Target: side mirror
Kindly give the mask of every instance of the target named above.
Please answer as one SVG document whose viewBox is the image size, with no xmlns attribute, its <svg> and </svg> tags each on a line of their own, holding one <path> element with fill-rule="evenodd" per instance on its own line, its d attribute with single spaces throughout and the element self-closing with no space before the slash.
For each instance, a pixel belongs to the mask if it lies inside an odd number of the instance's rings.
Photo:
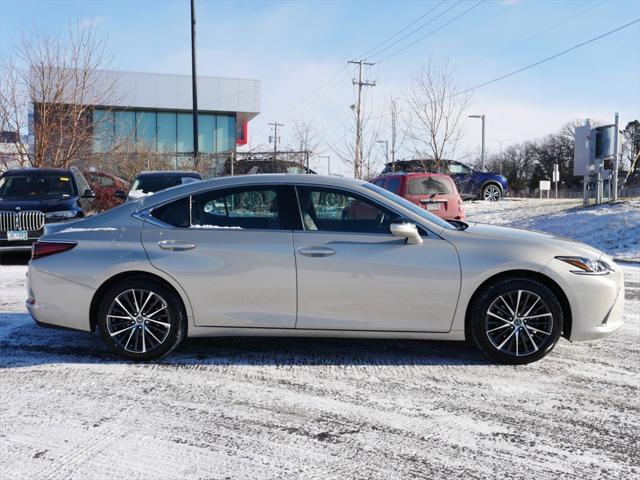
<svg viewBox="0 0 640 480">
<path fill-rule="evenodd" d="M 116 198 L 121 199 L 126 199 L 126 193 L 122 190 L 117 190 L 114 195 Z"/>
<path fill-rule="evenodd" d="M 83 192 L 82 197 L 83 198 L 85 198 L 92 199 L 96 196 L 92 189 L 87 189 Z"/>
<path fill-rule="evenodd" d="M 390 224 L 390 229 L 393 236 L 405 238 L 407 244 L 420 244 L 424 242 L 420 235 L 417 228 L 416 224 L 409 221 L 403 220 L 399 220 Z"/>
</svg>

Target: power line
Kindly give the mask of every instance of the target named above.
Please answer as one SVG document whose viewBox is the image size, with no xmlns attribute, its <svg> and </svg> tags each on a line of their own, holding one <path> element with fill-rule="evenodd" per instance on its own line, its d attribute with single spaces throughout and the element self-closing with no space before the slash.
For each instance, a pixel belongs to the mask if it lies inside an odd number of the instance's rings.
<svg viewBox="0 0 640 480">
<path fill-rule="evenodd" d="M 437 9 L 446 2 L 446 0 L 442 0 L 437 5 L 426 12 L 386 39 L 363 53 L 358 57 L 366 59 L 369 54 L 373 52 L 381 46 L 391 40 L 410 27 L 417 23 L 424 18 Z M 426 24 L 419 28 L 422 28 L 429 24 Z M 414 30 L 413 33 L 418 30 Z"/>
<path fill-rule="evenodd" d="M 606 3 L 606 0 L 602 0 L 595 4 L 591 5 L 587 8 L 561 21 L 536 32 L 504 47 L 480 58 L 460 68 L 464 69 L 468 68 L 486 60 L 501 54 L 515 47 L 526 43 L 531 40 L 551 31 L 577 18 Z"/>
<path fill-rule="evenodd" d="M 405 35 L 383 49 L 376 53 L 376 55 L 379 55 L 402 42 L 404 40 L 410 37 L 415 33 L 416 33 L 453 9 L 463 2 L 463 0 L 459 0 L 455 3 L 454 3 L 445 10 L 437 15 L 433 18 L 424 24 Z"/>
<path fill-rule="evenodd" d="M 398 54 L 418 43 L 437 32 L 441 30 L 452 23 L 470 12 L 484 2 L 486 0 L 480 0 L 469 8 L 465 10 L 445 23 L 433 30 L 422 36 L 416 40 L 404 46 L 383 58 L 377 61 L 377 63 L 381 63 Z"/>
<path fill-rule="evenodd" d="M 291 118 L 293 113 L 301 109 L 303 105 L 307 104 L 310 100 L 314 103 L 313 98 L 316 94 L 325 89 L 325 87 L 330 87 L 318 98 L 324 98 L 330 93 L 336 90 L 335 86 L 340 85 L 345 75 L 340 76 L 347 69 L 347 64 L 340 69 L 331 77 L 319 87 L 314 90 L 292 109 L 289 110 L 279 117 Z M 401 33 L 430 14 L 447 1 L 443 0 L 441 2 L 408 24 L 397 32 L 375 46 L 366 51 L 357 58 L 364 58 L 389 41 L 396 37 Z M 412 35 L 455 7 L 464 0 L 459 0 L 458 2 L 434 18 L 434 19 L 415 29 L 392 44 L 391 46 L 395 45 L 399 42 Z M 302 111 L 310 110 L 311 106 L 306 106 Z M 340 77 L 339 81 L 330 86 L 338 77 Z M 376 53 L 379 54 L 388 49 L 386 48 Z"/>
<path fill-rule="evenodd" d="M 628 23 L 573 46 L 562 51 L 531 64 L 477 85 L 453 94 L 449 98 L 467 93 L 499 81 L 517 74 L 554 59 L 566 54 L 583 46 L 589 44 L 606 37 L 640 22 L 640 17 Z"/>
</svg>

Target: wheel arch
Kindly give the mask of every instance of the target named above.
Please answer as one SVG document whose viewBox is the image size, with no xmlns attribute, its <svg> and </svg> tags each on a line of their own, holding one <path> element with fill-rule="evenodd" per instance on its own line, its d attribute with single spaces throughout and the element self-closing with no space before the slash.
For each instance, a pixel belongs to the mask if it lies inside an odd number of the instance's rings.
<svg viewBox="0 0 640 480">
<path fill-rule="evenodd" d="M 497 180 L 491 179 L 489 179 L 484 181 L 481 185 L 480 190 L 480 196 L 482 196 L 482 192 L 485 187 L 489 185 L 494 185 L 498 187 L 500 191 L 502 197 L 504 194 L 504 189 L 502 185 Z"/>
<path fill-rule="evenodd" d="M 94 293 L 91 301 L 89 314 L 90 318 L 90 330 L 95 332 L 98 319 L 98 311 L 100 307 L 100 303 L 105 292 L 116 283 L 136 278 L 154 281 L 171 290 L 180 300 L 180 306 L 186 319 L 189 318 L 184 297 L 170 282 L 159 276 L 149 272 L 140 270 L 141 271 L 129 271 L 118 273 L 106 279 Z M 187 333 L 189 326 L 187 321 Z"/>
<path fill-rule="evenodd" d="M 491 284 L 505 278 L 522 278 L 535 280 L 549 288 L 556 296 L 562 308 L 563 319 L 562 336 L 570 339 L 572 323 L 572 314 L 570 304 L 568 298 L 560 286 L 551 278 L 539 272 L 528 270 L 508 270 L 510 271 L 501 272 L 488 278 L 476 289 L 468 303 L 465 314 L 465 338 L 471 338 L 470 333 L 471 312 L 477 299 L 484 290 Z"/>
</svg>

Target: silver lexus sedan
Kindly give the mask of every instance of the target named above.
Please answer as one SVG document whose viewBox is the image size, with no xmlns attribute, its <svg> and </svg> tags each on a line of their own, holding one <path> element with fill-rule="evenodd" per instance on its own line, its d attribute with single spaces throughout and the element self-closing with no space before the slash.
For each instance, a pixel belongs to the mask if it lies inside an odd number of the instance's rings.
<svg viewBox="0 0 640 480">
<path fill-rule="evenodd" d="M 456 340 L 472 340 L 487 356 L 500 363 L 523 364 L 541 359 L 551 351 L 561 336 L 571 340 L 592 340 L 611 334 L 622 325 L 624 295 L 623 272 L 609 257 L 589 246 L 546 234 L 482 224 L 448 223 L 415 205 L 374 185 L 360 181 L 313 175 L 256 175 L 224 178 L 178 186 L 87 219 L 51 228 L 34 246 L 28 272 L 28 309 L 37 324 L 98 332 L 114 353 L 132 360 L 151 360 L 170 353 L 187 336 L 317 336 Z"/>
</svg>

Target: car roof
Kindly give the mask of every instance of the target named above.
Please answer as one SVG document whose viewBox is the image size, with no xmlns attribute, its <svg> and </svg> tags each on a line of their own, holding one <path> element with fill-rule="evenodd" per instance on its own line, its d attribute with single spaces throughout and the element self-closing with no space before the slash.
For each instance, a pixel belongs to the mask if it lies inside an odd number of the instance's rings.
<svg viewBox="0 0 640 480">
<path fill-rule="evenodd" d="M 29 167 L 27 168 L 14 168 L 7 171 L 3 173 L 3 176 L 26 174 L 37 175 L 55 174 L 62 175 L 60 174 L 70 175 L 74 173 L 71 169 L 55 168 L 48 168 L 50 167 L 42 168 Z"/>
<path fill-rule="evenodd" d="M 393 176 L 419 177 L 443 177 L 450 180 L 451 178 L 449 175 L 441 173 L 435 172 L 388 172 L 378 176 L 377 178 L 383 178 Z"/>
<path fill-rule="evenodd" d="M 185 195 L 189 195 L 216 188 L 222 188 L 249 185 L 267 185 L 302 184 L 317 185 L 325 187 L 351 187 L 363 185 L 367 182 L 350 178 L 312 174 L 286 174 L 258 174 L 218 177 L 178 186 L 163 190 L 143 198 L 140 202 L 139 210 Z"/>
<path fill-rule="evenodd" d="M 146 177 L 159 176 L 157 177 L 166 176 L 183 176 L 196 177 L 194 176 L 200 177 L 200 173 L 193 171 L 184 171 L 172 170 L 170 171 L 144 171 L 137 174 L 136 177 L 137 178 L 144 176 Z"/>
</svg>

